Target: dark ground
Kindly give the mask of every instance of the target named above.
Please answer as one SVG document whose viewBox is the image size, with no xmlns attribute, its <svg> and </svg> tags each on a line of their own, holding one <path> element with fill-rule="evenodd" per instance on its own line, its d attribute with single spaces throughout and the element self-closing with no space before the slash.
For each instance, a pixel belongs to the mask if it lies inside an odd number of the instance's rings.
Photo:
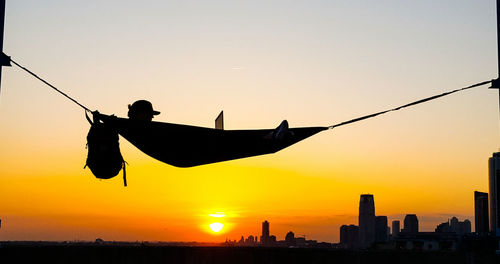
<svg viewBox="0 0 500 264">
<path fill-rule="evenodd" d="M 108 264 L 119 263 L 156 263 L 217 264 L 236 263 L 240 264 L 254 263 L 271 264 L 285 263 L 289 264 L 300 263 L 335 263 L 341 264 L 382 263 L 386 264 L 397 263 L 422 263 L 427 264 L 438 263 L 465 264 L 500 263 L 500 257 L 495 255 L 491 252 L 420 252 L 398 251 L 352 251 L 333 249 L 280 248 L 246 247 L 198 247 L 176 246 L 136 245 L 107 245 L 85 244 L 61 244 L 57 245 L 37 244 L 28 245 L 3 243 L 0 247 L 0 263 L 104 263 Z"/>
</svg>

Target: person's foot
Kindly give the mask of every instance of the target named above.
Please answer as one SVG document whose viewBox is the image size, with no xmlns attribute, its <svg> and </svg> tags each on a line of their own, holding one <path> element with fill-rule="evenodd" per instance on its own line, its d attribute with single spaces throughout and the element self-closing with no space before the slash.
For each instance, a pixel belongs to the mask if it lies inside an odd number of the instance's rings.
<svg viewBox="0 0 500 264">
<path fill-rule="evenodd" d="M 283 120 L 279 126 L 275 129 L 274 134 L 274 138 L 280 140 L 284 139 L 285 138 L 290 134 L 289 127 L 287 120 Z"/>
</svg>

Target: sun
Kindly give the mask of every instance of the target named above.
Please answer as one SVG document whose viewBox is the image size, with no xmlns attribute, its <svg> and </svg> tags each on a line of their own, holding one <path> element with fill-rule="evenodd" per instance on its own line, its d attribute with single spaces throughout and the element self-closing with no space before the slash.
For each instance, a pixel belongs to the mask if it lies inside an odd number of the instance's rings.
<svg viewBox="0 0 500 264">
<path fill-rule="evenodd" d="M 223 229 L 224 225 L 222 223 L 216 222 L 209 225 L 209 226 L 212 231 L 216 233 L 220 232 Z"/>
<path fill-rule="evenodd" d="M 222 233 L 223 230 L 225 226 L 225 221 L 226 214 L 223 212 L 215 212 L 217 213 L 212 213 L 207 215 L 211 218 L 210 224 L 208 226 L 210 230 L 214 233 Z"/>
</svg>

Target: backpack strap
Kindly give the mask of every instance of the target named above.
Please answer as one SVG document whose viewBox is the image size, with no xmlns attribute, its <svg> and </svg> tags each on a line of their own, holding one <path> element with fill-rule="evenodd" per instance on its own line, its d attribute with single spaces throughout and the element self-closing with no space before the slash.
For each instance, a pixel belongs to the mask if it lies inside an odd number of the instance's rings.
<svg viewBox="0 0 500 264">
<path fill-rule="evenodd" d="M 124 187 L 128 186 L 127 185 L 126 174 L 126 163 L 127 162 L 123 161 L 123 175 Z"/>
<path fill-rule="evenodd" d="M 85 116 L 87 120 L 90 124 L 91 125 L 93 125 L 93 123 L 89 116 L 88 116 L 87 112 L 85 112 Z"/>
</svg>

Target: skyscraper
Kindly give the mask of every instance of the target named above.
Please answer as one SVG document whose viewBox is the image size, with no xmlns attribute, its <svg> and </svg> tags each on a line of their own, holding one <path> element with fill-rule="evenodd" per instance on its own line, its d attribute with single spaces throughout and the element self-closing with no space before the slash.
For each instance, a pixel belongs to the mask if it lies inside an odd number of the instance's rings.
<svg viewBox="0 0 500 264">
<path fill-rule="evenodd" d="M 392 223 L 392 236 L 394 237 L 398 235 L 400 231 L 400 221 L 398 220 L 394 220 Z"/>
<path fill-rule="evenodd" d="M 500 197 L 499 193 L 500 189 L 500 152 L 495 152 L 489 159 L 489 194 L 490 210 L 489 214 L 490 218 L 490 229 L 493 234 L 500 236 Z"/>
<path fill-rule="evenodd" d="M 269 243 L 269 227 L 269 223 L 266 219 L 266 221 L 262 222 L 262 234 L 260 240 L 261 240 L 261 244 L 266 245 L 270 244 Z"/>
<path fill-rule="evenodd" d="M 419 231 L 418 223 L 418 219 L 416 215 L 414 214 L 408 214 L 405 216 L 404 223 L 404 227 L 402 231 L 400 232 L 405 233 L 418 233 Z"/>
<path fill-rule="evenodd" d="M 374 199 L 373 195 L 369 194 L 364 194 L 360 196 L 359 215 L 359 238 L 360 246 L 364 248 L 371 246 L 375 240 L 375 212 Z"/>
<path fill-rule="evenodd" d="M 348 248 L 352 249 L 353 248 L 357 248 L 359 245 L 359 227 L 354 225 L 342 225 L 340 229 L 340 243 L 344 248 Z"/>
<path fill-rule="evenodd" d="M 387 242 L 388 238 L 388 226 L 387 221 L 388 223 L 387 216 L 376 216 L 375 221 L 375 238 L 376 242 L 382 243 Z"/>
<path fill-rule="evenodd" d="M 480 191 L 475 191 L 474 194 L 475 219 L 475 232 L 481 234 L 485 234 L 489 232 L 489 227 L 488 204 L 488 193 L 478 192 Z"/>
</svg>

